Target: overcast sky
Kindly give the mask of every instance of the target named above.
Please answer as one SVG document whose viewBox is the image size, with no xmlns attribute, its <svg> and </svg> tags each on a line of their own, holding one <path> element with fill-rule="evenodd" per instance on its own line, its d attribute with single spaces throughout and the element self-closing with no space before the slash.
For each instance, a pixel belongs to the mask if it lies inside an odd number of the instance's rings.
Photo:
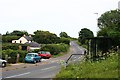
<svg viewBox="0 0 120 80">
<path fill-rule="evenodd" d="M 120 1 L 120 0 L 0 0 L 0 33 L 4 34 L 8 31 L 11 32 L 14 30 L 24 30 L 31 34 L 35 31 L 38 30 L 40 30 L 49 31 L 58 35 L 62 31 L 66 32 L 69 36 L 74 37 L 78 37 L 78 32 L 83 28 L 87 28 L 93 31 L 95 35 L 98 30 L 97 24 L 97 20 L 96 19 L 102 14 L 107 11 L 114 10 L 118 8 L 118 1 Z M 96 14 L 93 13 L 98 13 L 98 17 Z"/>
</svg>

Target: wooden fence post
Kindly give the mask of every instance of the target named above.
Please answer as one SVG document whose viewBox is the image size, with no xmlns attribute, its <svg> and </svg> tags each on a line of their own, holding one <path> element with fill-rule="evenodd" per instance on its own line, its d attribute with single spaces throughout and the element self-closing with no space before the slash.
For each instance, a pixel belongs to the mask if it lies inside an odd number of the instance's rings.
<svg viewBox="0 0 120 80">
<path fill-rule="evenodd" d="M 19 60 L 20 54 L 17 54 L 16 64 L 17 62 L 18 64 Z"/>
</svg>

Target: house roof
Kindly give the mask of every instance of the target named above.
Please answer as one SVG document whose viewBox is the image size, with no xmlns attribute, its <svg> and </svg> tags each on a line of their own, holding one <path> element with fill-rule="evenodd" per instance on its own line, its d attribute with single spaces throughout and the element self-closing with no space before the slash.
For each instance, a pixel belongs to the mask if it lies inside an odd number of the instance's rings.
<svg viewBox="0 0 120 80">
<path fill-rule="evenodd" d="M 32 37 L 26 36 L 23 37 L 29 41 L 32 41 Z"/>
<path fill-rule="evenodd" d="M 29 42 L 31 43 L 27 42 L 24 44 L 29 44 L 31 48 L 32 47 L 40 47 L 40 44 L 36 42 Z"/>
</svg>

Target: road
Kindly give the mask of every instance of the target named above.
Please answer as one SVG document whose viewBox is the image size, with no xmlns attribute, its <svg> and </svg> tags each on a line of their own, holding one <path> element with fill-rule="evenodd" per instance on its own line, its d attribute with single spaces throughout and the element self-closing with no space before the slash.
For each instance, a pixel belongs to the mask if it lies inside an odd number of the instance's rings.
<svg viewBox="0 0 120 80">
<path fill-rule="evenodd" d="M 2 78 L 6 80 L 12 80 L 14 78 L 24 78 L 21 80 L 25 79 L 26 80 L 28 78 L 34 78 L 34 80 L 40 78 L 54 78 L 56 74 L 60 71 L 61 67 L 61 66 L 65 66 L 65 62 L 69 57 L 71 54 L 84 54 L 84 48 L 81 47 L 73 41 L 71 41 L 70 45 L 72 46 L 70 47 L 71 49 L 69 53 L 63 56 L 56 58 L 54 58 L 42 61 L 42 62 L 36 64 L 36 66 L 34 66 L 26 68 L 22 68 L 14 70 L 7 71 L 3 71 L 2 74 Z M 76 61 L 80 60 L 79 61 L 83 59 L 83 55 L 73 55 L 69 61 L 68 62 L 68 63 Z"/>
</svg>

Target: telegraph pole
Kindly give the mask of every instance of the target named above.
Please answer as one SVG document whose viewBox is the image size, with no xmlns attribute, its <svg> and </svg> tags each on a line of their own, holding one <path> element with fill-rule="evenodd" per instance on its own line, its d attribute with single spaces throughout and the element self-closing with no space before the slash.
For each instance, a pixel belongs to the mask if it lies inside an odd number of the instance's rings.
<svg viewBox="0 0 120 80">
<path fill-rule="evenodd" d="M 118 3 L 118 8 L 120 11 L 120 0 Z"/>
</svg>

